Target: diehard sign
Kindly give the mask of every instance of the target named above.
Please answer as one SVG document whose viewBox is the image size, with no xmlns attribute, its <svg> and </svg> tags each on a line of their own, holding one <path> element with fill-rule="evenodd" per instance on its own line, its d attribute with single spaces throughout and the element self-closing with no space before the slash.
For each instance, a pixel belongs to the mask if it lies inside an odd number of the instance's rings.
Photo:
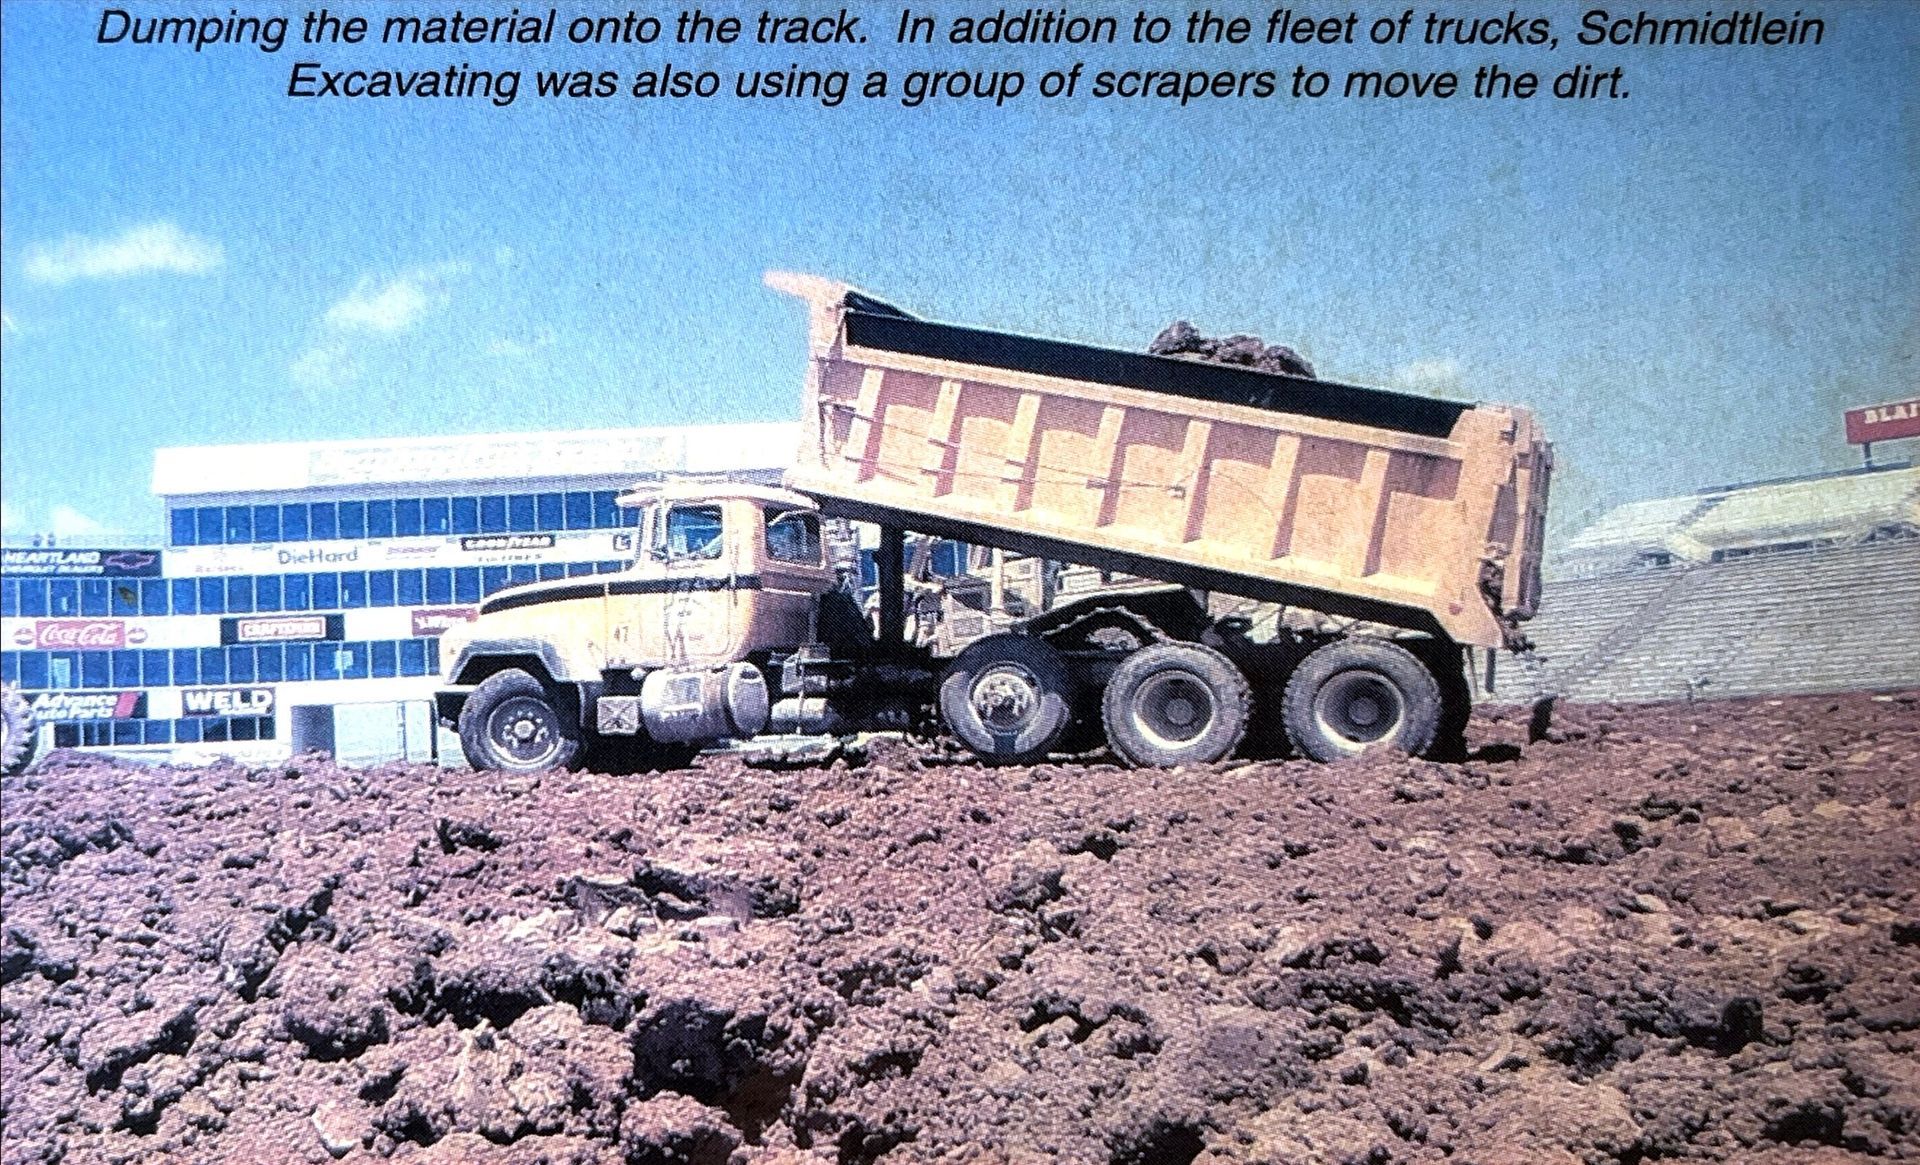
<svg viewBox="0 0 1920 1165">
<path fill-rule="evenodd" d="M 0 553 L 0 573 L 25 576 L 68 576 L 157 577 L 162 574 L 161 552 L 157 550 L 101 549 L 33 549 L 9 548 Z"/>
<path fill-rule="evenodd" d="M 252 617 L 226 617 L 221 622 L 221 645 L 309 641 L 336 641 L 344 639 L 344 614 L 301 614 Z"/>
<path fill-rule="evenodd" d="M 232 687 L 228 688 L 198 688 L 181 690 L 182 712 L 188 716 L 270 716 L 274 709 L 274 689 L 270 687 Z"/>
<path fill-rule="evenodd" d="M 1881 441 L 1920 437 L 1920 397 L 1849 410 L 1845 414 L 1846 440 L 1852 444 L 1864 444 Z"/>
<path fill-rule="evenodd" d="M 440 635 L 456 624 L 473 621 L 477 616 L 477 608 L 470 606 L 461 607 L 421 608 L 411 611 L 411 634 L 416 637 Z"/>
<path fill-rule="evenodd" d="M 146 716 L 146 693 L 142 691 L 51 691 L 28 694 L 29 704 L 34 721 L 43 723 L 140 719 Z"/>
</svg>

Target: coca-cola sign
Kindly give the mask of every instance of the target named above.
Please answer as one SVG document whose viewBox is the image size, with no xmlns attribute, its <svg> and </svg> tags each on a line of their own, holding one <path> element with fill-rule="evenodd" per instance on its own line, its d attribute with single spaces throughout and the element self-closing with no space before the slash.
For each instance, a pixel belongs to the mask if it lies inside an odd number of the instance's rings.
<svg viewBox="0 0 1920 1165">
<path fill-rule="evenodd" d="M 118 649 L 143 642 L 147 638 L 143 630 L 128 628 L 126 621 L 115 619 L 56 619 L 34 621 L 30 632 L 23 626 L 14 637 L 21 646 L 48 650 Z"/>
<path fill-rule="evenodd" d="M 138 719 L 146 717 L 146 693 L 142 691 L 50 691 L 28 694 L 29 705 L 33 719 L 38 723 Z"/>
</svg>

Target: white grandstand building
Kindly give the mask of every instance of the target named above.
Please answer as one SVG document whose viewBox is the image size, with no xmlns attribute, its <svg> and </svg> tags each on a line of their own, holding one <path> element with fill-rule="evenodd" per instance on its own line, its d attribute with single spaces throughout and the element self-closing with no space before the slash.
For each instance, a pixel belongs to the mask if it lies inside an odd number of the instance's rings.
<svg viewBox="0 0 1920 1165">
<path fill-rule="evenodd" d="M 1895 466 L 1725 487 L 1620 506 L 1563 544 L 1550 569 L 1539 616 L 1528 628 L 1538 650 L 1519 667 L 1502 660 L 1493 696 L 1507 701 L 1551 694 L 1584 700 L 1647 701 L 1854 690 L 1920 689 L 1920 467 Z"/>
</svg>

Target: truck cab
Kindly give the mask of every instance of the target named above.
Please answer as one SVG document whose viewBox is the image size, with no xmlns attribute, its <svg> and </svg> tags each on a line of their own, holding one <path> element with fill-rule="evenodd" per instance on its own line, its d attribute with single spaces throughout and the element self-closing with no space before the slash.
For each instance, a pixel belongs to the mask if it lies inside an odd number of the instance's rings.
<svg viewBox="0 0 1920 1165">
<path fill-rule="evenodd" d="M 815 504 L 803 495 L 779 488 L 735 483 L 685 482 L 625 493 L 619 503 L 640 510 L 634 560 L 619 573 L 530 584 L 497 593 L 483 602 L 476 620 L 448 632 L 441 649 L 449 663 L 436 700 L 441 721 L 458 729 L 467 758 L 478 767 L 534 771 L 578 763 L 591 743 L 644 764 L 669 764 L 715 738 L 752 736 L 766 726 L 770 711 L 765 670 L 817 638 L 821 603 L 834 587 Z"/>
</svg>

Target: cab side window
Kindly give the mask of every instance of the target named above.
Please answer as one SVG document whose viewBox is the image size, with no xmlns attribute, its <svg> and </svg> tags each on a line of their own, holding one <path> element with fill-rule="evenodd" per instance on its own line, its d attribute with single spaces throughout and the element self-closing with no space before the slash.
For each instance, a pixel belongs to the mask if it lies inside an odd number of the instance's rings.
<svg viewBox="0 0 1920 1165">
<path fill-rule="evenodd" d="M 723 527 L 721 507 L 717 505 L 674 506 L 669 510 L 665 525 L 665 551 L 668 558 L 718 559 L 721 555 Z"/>
<path fill-rule="evenodd" d="M 777 561 L 814 566 L 822 563 L 821 539 L 818 515 L 811 512 L 768 508 L 766 514 L 765 540 L 768 556 Z"/>
</svg>

